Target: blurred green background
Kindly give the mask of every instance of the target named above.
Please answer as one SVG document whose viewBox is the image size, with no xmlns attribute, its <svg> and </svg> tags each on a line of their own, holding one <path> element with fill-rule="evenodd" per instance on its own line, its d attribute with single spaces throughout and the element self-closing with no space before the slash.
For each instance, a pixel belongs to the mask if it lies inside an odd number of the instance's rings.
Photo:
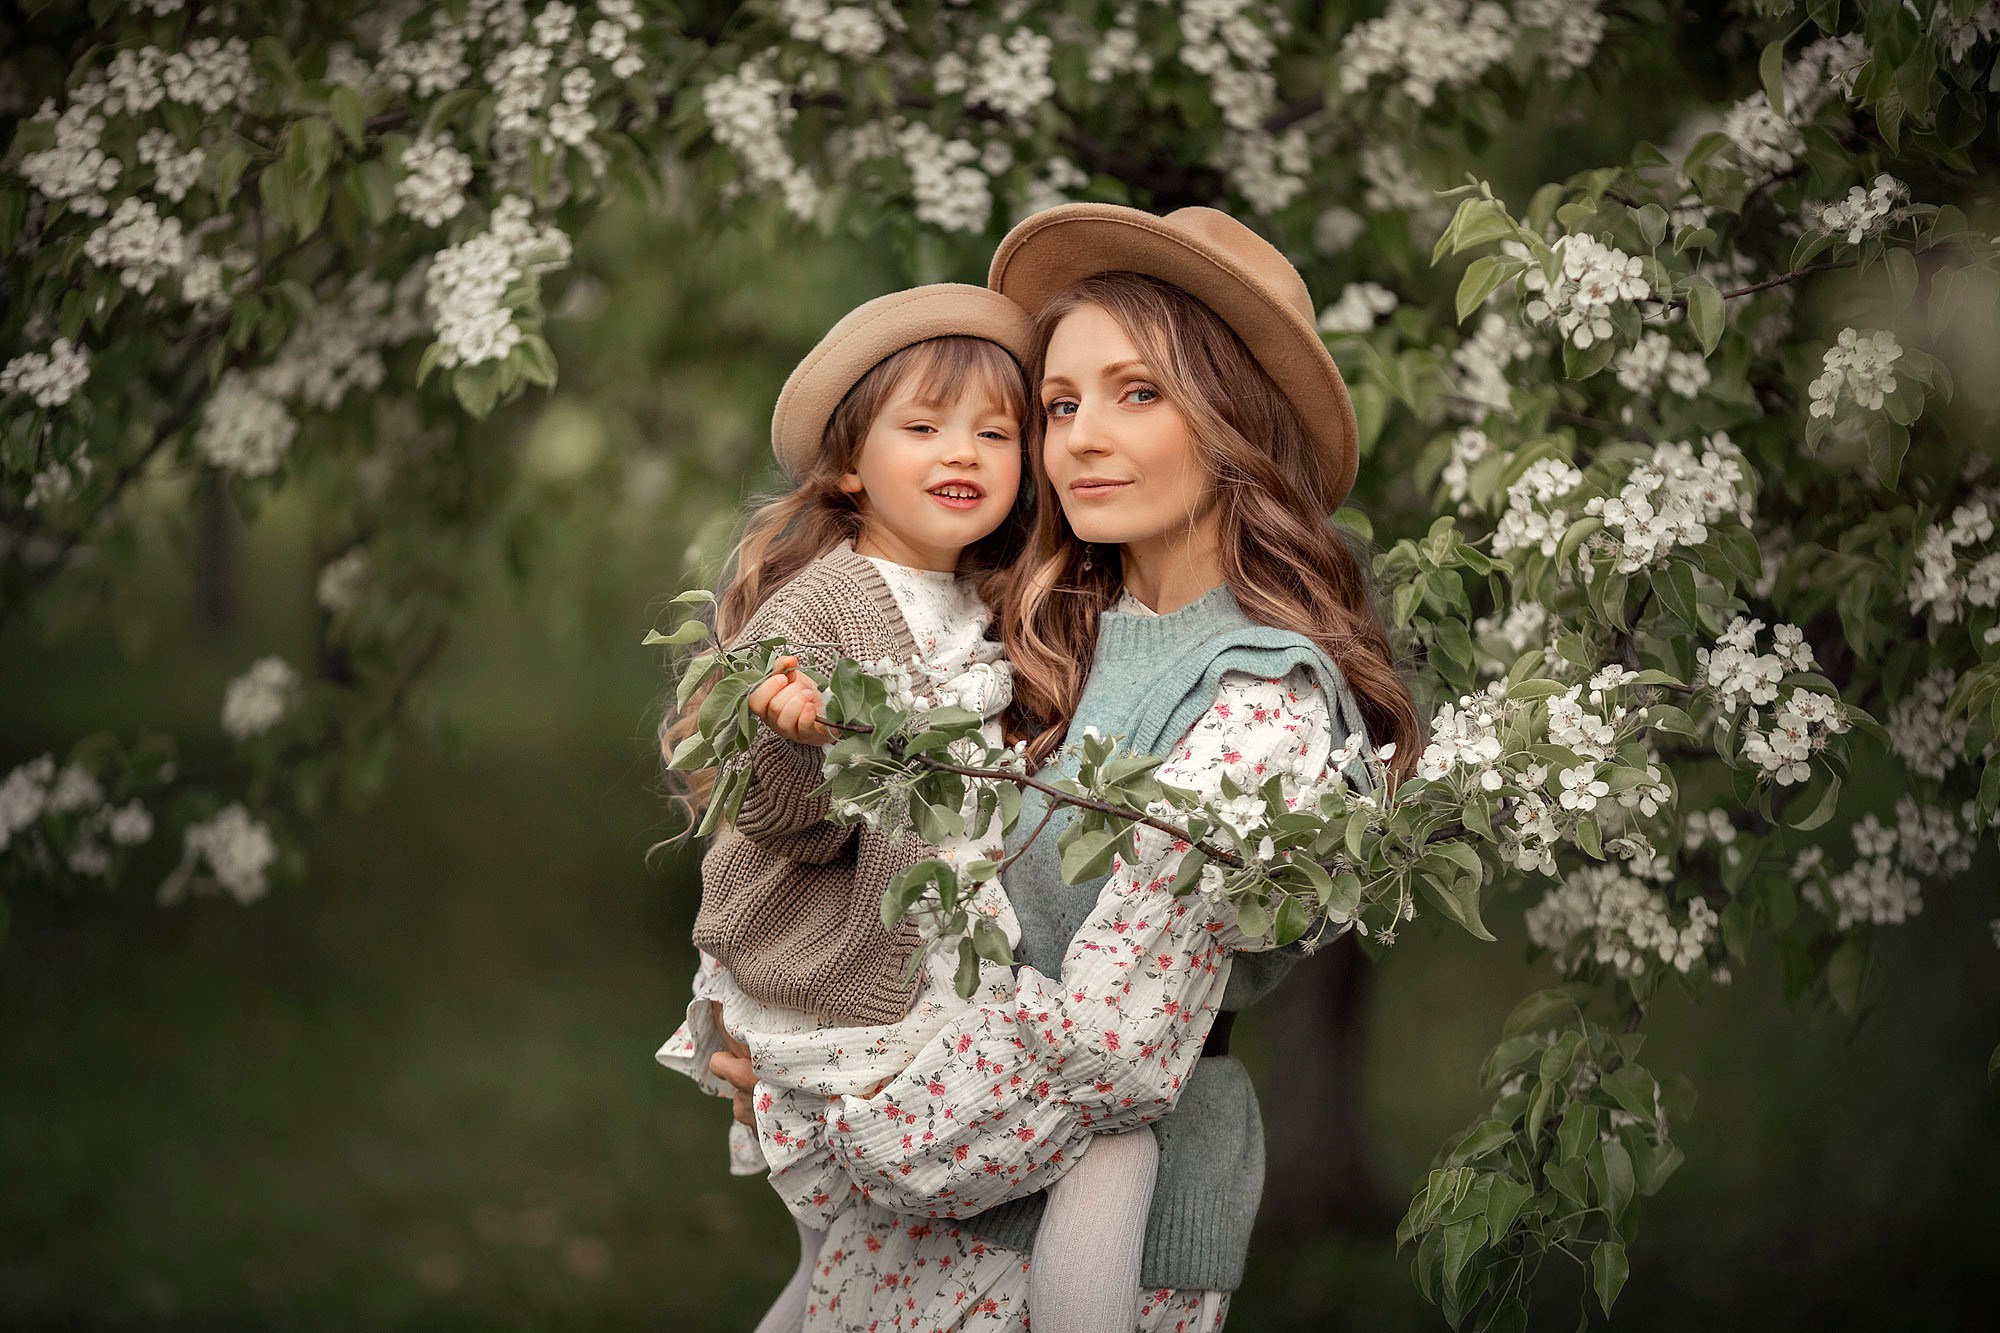
<svg viewBox="0 0 2000 1333">
<path fill-rule="evenodd" d="M 646 855 L 666 830 L 652 739 L 665 679 L 640 637 L 761 485 L 767 409 L 789 365 L 843 309 L 896 283 L 890 257 L 829 242 L 769 263 L 769 238 L 691 227 L 679 236 L 613 216 L 586 236 L 554 330 L 564 383 L 492 422 L 490 448 L 521 451 L 523 482 L 478 546 L 463 625 L 422 696 L 421 737 L 400 752 L 375 800 L 296 827 L 307 869 L 248 909 L 220 900 L 156 907 L 146 876 L 112 894 L 17 894 L 0 967 L 0 1329 L 446 1328 L 749 1329 L 793 1263 L 792 1229 L 767 1187 L 725 1173 L 725 1108 L 652 1062 L 685 1002 L 695 890 L 686 854 Z M 1933 889 L 1922 917 L 1882 936 L 1863 1023 L 1787 1011 L 1769 955 L 1698 1008 L 1670 996 L 1655 1021 L 1648 1067 L 1688 1073 L 1702 1092 L 1682 1171 L 1648 1210 L 1615 1326 L 1630 1329 L 1956 1329 L 1983 1324 L 2000 1302 L 2000 1101 L 1983 1072 L 2000 1024 L 2000 956 L 1963 946 L 1989 929 L 1969 884 Z M 308 661 L 314 627 L 308 501 L 290 493 L 229 539 L 233 611 L 209 616 L 180 559 L 154 565 L 145 634 L 85 609 L 55 638 L 16 624 L 0 637 L 0 764 L 11 765 L 97 728 L 163 727 L 182 737 L 188 765 L 229 764 L 215 716 L 224 682 L 265 651 Z M 1473 1073 L 1513 1001 L 1551 976 L 1525 961 L 1518 903 L 1492 913 L 1500 944 L 1413 930 L 1371 977 L 1362 1086 L 1365 1150 L 1380 1190 L 1399 1206 L 1437 1146 L 1484 1104 Z M 1242 1329 L 1434 1329 L 1441 1319 L 1415 1295 L 1384 1220 L 1335 1216 L 1301 1240 L 1260 1239 L 1230 1325 Z M 1267 1088 L 1296 1040 L 1253 1012 L 1238 1039 Z M 1540 1324 L 1573 1327 L 1575 1278 L 1552 1271 Z M 162 875 L 178 848 L 153 848 Z"/>
</svg>

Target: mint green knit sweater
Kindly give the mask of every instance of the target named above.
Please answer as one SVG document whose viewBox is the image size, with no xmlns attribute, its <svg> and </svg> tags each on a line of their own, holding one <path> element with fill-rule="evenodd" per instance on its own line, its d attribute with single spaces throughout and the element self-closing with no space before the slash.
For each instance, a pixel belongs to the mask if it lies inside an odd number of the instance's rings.
<svg viewBox="0 0 2000 1333">
<path fill-rule="evenodd" d="M 1338 745 L 1363 727 L 1357 706 L 1337 667 L 1304 635 L 1254 624 L 1224 584 L 1182 609 L 1160 616 L 1108 613 L 1102 618 L 1095 659 L 1067 736 L 1080 738 L 1086 726 L 1122 739 L 1132 752 L 1160 754 L 1170 749 L 1213 704 L 1223 673 L 1239 670 L 1273 680 L 1302 665 L 1312 669 L 1329 696 Z M 1255 1095 L 1243 1066 L 1231 1055 L 1198 1060 L 1174 1110 L 1153 1123 L 1161 1157 L 1141 1266 L 1141 1282 L 1146 1287 L 1233 1291 L 1239 1284 L 1264 1177 L 1263 1139 Z M 1018 959 L 1053 978 L 1108 876 L 1076 886 L 1062 884 L 1056 843 L 1070 813 L 1063 809 L 1006 874 L 1004 886 L 1022 927 Z M 1237 954 L 1221 1007 L 1235 1011 L 1268 994 L 1299 956 L 1282 951 Z M 1030 1249 L 1045 1199 L 1038 1192 L 959 1223 L 981 1237 L 1024 1251 Z M 1036 827 L 1047 805 L 1032 790 L 1024 800 L 1015 838 Z M 1075 775 L 1072 753 L 1041 771 L 1044 779 Z"/>
</svg>

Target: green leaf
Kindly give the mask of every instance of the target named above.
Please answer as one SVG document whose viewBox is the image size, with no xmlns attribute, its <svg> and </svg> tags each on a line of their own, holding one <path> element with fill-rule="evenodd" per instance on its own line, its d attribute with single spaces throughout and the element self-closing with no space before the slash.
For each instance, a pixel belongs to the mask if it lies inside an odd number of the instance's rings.
<svg viewBox="0 0 2000 1333">
<path fill-rule="evenodd" d="M 1575 343 L 1564 340 L 1564 377 L 1575 380 L 1587 379 L 1602 370 L 1616 354 L 1617 346 L 1613 339 L 1605 338 L 1594 341 L 1589 348 L 1579 348 Z"/>
<path fill-rule="evenodd" d="M 1454 1148 L 1447 1159 L 1449 1165 L 1465 1165 L 1475 1162 L 1513 1140 L 1515 1136 L 1513 1124 L 1497 1120 L 1487 1120 L 1474 1127 Z"/>
<path fill-rule="evenodd" d="M 357 151 L 363 147 L 365 139 L 365 127 L 362 101 L 358 93 L 344 85 L 335 85 L 329 93 L 329 108 L 332 118 L 343 134 Z"/>
<path fill-rule="evenodd" d="M 1841 789 L 1841 777 L 1837 774 L 1831 774 L 1825 787 L 1811 807 L 1796 819 L 1790 818 L 1790 807 L 1787 808 L 1787 824 L 1802 831 L 1808 831 L 1819 828 L 1831 819 L 1837 808 Z"/>
<path fill-rule="evenodd" d="M 972 930 L 971 941 L 978 956 L 1001 966 L 1010 966 L 1013 961 L 1013 951 L 1007 941 L 1005 933 L 996 922 L 983 916 L 976 919 Z"/>
<path fill-rule="evenodd" d="M 1065 884 L 1076 884 L 1105 873 L 1116 851 L 1119 833 L 1108 829 L 1078 831 L 1061 853 L 1061 873 Z"/>
<path fill-rule="evenodd" d="M 1656 203 L 1649 203 L 1633 211 L 1634 215 L 1647 249 L 1656 249 L 1664 239 L 1669 219 L 1666 210 Z"/>
<path fill-rule="evenodd" d="M 1245 896 L 1237 900 L 1238 928 L 1248 938 L 1259 939 L 1271 932 L 1271 922 L 1269 910 L 1260 898 L 1253 896 Z"/>
<path fill-rule="evenodd" d="M 1629 1267 L 1624 1244 L 1608 1239 L 1599 1243 L 1593 1251 L 1591 1261 L 1594 1290 L 1607 1317 L 1629 1274 Z"/>
<path fill-rule="evenodd" d="M 1457 289 L 1456 301 L 1457 319 L 1462 323 L 1472 313 L 1477 310 L 1498 287 L 1521 271 L 1520 261 L 1501 256 L 1486 256 L 1475 260 L 1468 267 Z"/>
<path fill-rule="evenodd" d="M 689 620 L 680 625 L 670 634 L 662 634 L 655 630 L 650 630 L 642 641 L 642 646 L 664 645 L 670 647 L 683 646 L 706 638 L 709 632 L 708 627 L 700 620 Z"/>
<path fill-rule="evenodd" d="M 1489 1243 L 1497 1245 L 1504 1239 L 1525 1204 L 1533 1197 L 1534 1191 L 1529 1185 L 1501 1176 L 1494 1179 L 1490 1188 L 1486 1213 L 1488 1227 Z"/>
<path fill-rule="evenodd" d="M 959 942 L 958 953 L 959 959 L 954 976 L 954 989 L 961 998 L 970 999 L 977 990 L 979 974 L 979 954 L 970 938 L 962 938 Z"/>
<path fill-rule="evenodd" d="M 1203 869 L 1207 863 L 1207 856 L 1198 849 L 1190 849 L 1183 858 L 1170 888 L 1172 896 L 1179 897 L 1191 892 L 1200 885 Z"/>
<path fill-rule="evenodd" d="M 1697 633 L 1701 632 L 1703 624 L 1700 614 L 1697 588 L 1692 567 L 1677 560 L 1651 572 L 1651 583 L 1662 604 L 1684 624 Z"/>
<path fill-rule="evenodd" d="M 1558 1154 L 1560 1162 L 1567 1163 L 1581 1162 L 1589 1153 L 1596 1140 L 1600 1109 L 1593 1105 L 1580 1101 L 1571 1103 L 1564 1114 L 1558 1136 Z"/>
<path fill-rule="evenodd" d="M 1600 1199 L 1615 1226 L 1622 1217 L 1635 1192 L 1635 1177 L 1630 1157 L 1622 1143 L 1616 1138 L 1597 1144 L 1590 1154 L 1589 1169 Z"/>
<path fill-rule="evenodd" d="M 1621 1109 L 1648 1124 L 1655 1124 L 1658 1118 L 1657 1101 L 1659 1087 L 1649 1072 L 1637 1065 L 1625 1064 L 1603 1077 L 1599 1086 L 1617 1102 Z"/>
<path fill-rule="evenodd" d="M 1480 883 L 1479 878 L 1461 876 L 1448 883 L 1435 874 L 1427 871 L 1418 874 L 1416 883 L 1421 893 L 1449 918 L 1477 939 L 1490 942 L 1495 938 L 1481 921 L 1479 909 Z"/>
<path fill-rule="evenodd" d="M 1545 1029 L 1558 1020 L 1578 1014 L 1576 999 L 1567 991 L 1562 989 L 1546 989 L 1530 994 L 1520 1001 L 1509 1014 L 1503 1025 L 1503 1036 L 1509 1038 Z"/>
<path fill-rule="evenodd" d="M 1687 295 L 1689 321 L 1700 343 L 1705 357 L 1713 352 L 1720 339 L 1725 323 L 1724 299 L 1720 291 L 1708 279 L 1698 277 L 1691 280 Z"/>
<path fill-rule="evenodd" d="M 1276 917 L 1274 943 L 1281 948 L 1293 943 L 1304 936 L 1314 923 L 1318 915 L 1314 907 L 1303 897 L 1293 894 L 1287 896 L 1281 901 Z"/>
<path fill-rule="evenodd" d="M 1768 44 L 1760 56 L 1759 69 L 1762 86 L 1771 108 L 1781 120 L 1787 118 L 1783 80 L 1785 38 L 1781 38 Z"/>
<path fill-rule="evenodd" d="M 720 659 L 716 652 L 710 650 L 695 657 L 684 668 L 676 687 L 676 709 L 685 709 L 691 697 L 713 673 Z"/>
<path fill-rule="evenodd" d="M 1674 705 L 1655 703 L 1647 706 L 1646 711 L 1647 724 L 1656 731 L 1682 735 L 1698 739 L 1699 732 L 1691 717 L 1682 709 Z"/>
</svg>

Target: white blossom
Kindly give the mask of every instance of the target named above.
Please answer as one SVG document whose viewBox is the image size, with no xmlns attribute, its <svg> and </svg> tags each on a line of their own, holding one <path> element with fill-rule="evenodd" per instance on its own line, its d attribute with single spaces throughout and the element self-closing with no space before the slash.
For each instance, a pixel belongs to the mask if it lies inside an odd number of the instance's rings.
<svg viewBox="0 0 2000 1333">
<path fill-rule="evenodd" d="M 162 75 L 168 100 L 197 107 L 211 114 L 229 107 L 240 107 L 259 87 L 248 43 L 237 37 L 222 39 L 208 37 L 191 40 L 185 49 L 167 55 Z"/>
<path fill-rule="evenodd" d="M 1348 285 L 1332 305 L 1321 311 L 1318 317 L 1318 328 L 1323 333 L 1358 333 L 1372 329 L 1382 317 L 1392 313 L 1398 306 L 1398 297 L 1386 288 L 1371 282 L 1361 282 Z"/>
<path fill-rule="evenodd" d="M 8 361 L 0 371 L 0 395 L 18 392 L 28 395 L 39 408 L 52 408 L 66 404 L 87 381 L 90 374 L 90 357 L 88 351 L 65 337 L 57 337 L 46 352 L 26 352 Z"/>
<path fill-rule="evenodd" d="M 1695 398 L 1708 387 L 1711 377 L 1704 359 L 1699 352 L 1676 350 L 1665 333 L 1650 329 L 1631 347 L 1622 350 L 1614 357 L 1613 366 L 1619 384 L 1636 394 L 1651 395 L 1664 383 L 1669 392 L 1685 398 Z"/>
<path fill-rule="evenodd" d="M 171 132 L 154 127 L 142 134 L 136 145 L 139 162 L 155 167 L 155 189 L 170 202 L 180 203 L 199 178 L 206 162 L 206 151 L 199 147 L 183 151 Z"/>
<path fill-rule="evenodd" d="M 976 164 L 981 153 L 968 139 L 945 139 L 927 125 L 912 122 L 898 134 L 898 148 L 911 173 L 916 217 L 945 231 L 979 232 L 985 228 L 992 211 L 992 196 L 988 177 Z"/>
<path fill-rule="evenodd" d="M 751 183 L 780 187 L 787 209 L 798 217 L 810 216 L 820 202 L 817 183 L 792 160 L 784 135 L 797 116 L 784 84 L 770 74 L 766 60 L 753 59 L 732 72 L 714 78 L 702 90 L 703 111 L 718 142 L 742 163 Z"/>
<path fill-rule="evenodd" d="M 474 176 L 470 157 L 453 146 L 448 136 L 427 136 L 421 137 L 402 154 L 401 165 L 405 174 L 395 183 L 395 196 L 402 212 L 427 227 L 437 227 L 460 213 L 466 205 L 466 189 Z"/>
<path fill-rule="evenodd" d="M 1433 237 L 1442 232 L 1452 215 L 1453 205 L 1436 194 L 1409 165 L 1393 143 L 1377 141 L 1364 144 L 1359 155 L 1359 170 L 1364 186 L 1362 204 L 1368 213 L 1397 210 L 1406 212 L 1412 232 L 1421 237 Z"/>
<path fill-rule="evenodd" d="M 106 194 L 118 184 L 122 164 L 98 147 L 106 122 L 87 106 L 73 105 L 56 117 L 52 106 L 45 106 L 38 120 L 53 120 L 56 142 L 51 148 L 22 156 L 19 171 L 32 187 L 52 201 L 65 201 L 75 212 L 100 218 L 110 209 Z"/>
<path fill-rule="evenodd" d="M 349 610 L 358 602 L 372 575 L 372 564 L 366 547 L 357 545 L 323 566 L 316 582 L 315 594 L 318 604 L 330 613 L 338 615 Z"/>
<path fill-rule="evenodd" d="M 104 798 L 101 782 L 90 771 L 74 763 L 65 765 L 57 774 L 47 796 L 46 812 L 55 815 L 74 814 L 102 806 Z"/>
<path fill-rule="evenodd" d="M 209 464 L 244 477 L 261 477 L 276 471 L 298 432 L 299 423 L 276 398 L 261 390 L 240 370 L 227 371 L 205 404 L 202 423 L 196 434 L 196 445 Z"/>
<path fill-rule="evenodd" d="M 1511 406 L 1511 385 L 1506 372 L 1513 363 L 1531 358 L 1538 351 L 1536 337 L 1517 322 L 1491 310 L 1483 314 L 1474 335 L 1454 350 L 1451 358 L 1458 374 L 1454 389 L 1460 416 L 1476 420 L 1490 412 L 1508 412 Z"/>
<path fill-rule="evenodd" d="M 1055 95 L 1056 86 L 1050 70 L 1054 43 L 1048 36 L 1020 27 L 1003 38 L 990 32 L 979 37 L 971 67 L 971 80 L 966 95 L 967 105 L 987 107 L 1018 122 L 1025 122 L 1039 106 Z"/>
<path fill-rule="evenodd" d="M 230 682 L 225 694 L 221 715 L 221 724 L 225 732 L 239 742 L 268 732 L 288 714 L 296 701 L 299 688 L 298 672 L 280 657 L 268 656 L 258 661 L 243 675 Z"/>
<path fill-rule="evenodd" d="M 1685 924 L 1675 924 L 1672 906 L 1664 894 L 1615 863 L 1587 865 L 1564 879 L 1525 915 L 1531 942 L 1554 955 L 1559 968 L 1568 973 L 1588 963 L 1607 965 L 1619 976 L 1636 979 L 1655 961 L 1685 974 L 1718 938 L 1719 915 L 1704 898 L 1692 898 L 1685 906 Z"/>
<path fill-rule="evenodd" d="M 143 844 L 151 839 L 154 829 L 153 817 L 140 800 L 134 799 L 108 813 L 106 828 L 112 842 L 122 846 L 133 846 Z"/>
<path fill-rule="evenodd" d="M 1560 237 L 1552 244 L 1560 262 L 1555 278 L 1551 281 L 1538 265 L 1530 267 L 1520 278 L 1524 289 L 1538 294 L 1524 307 L 1528 319 L 1537 324 L 1553 324 L 1563 337 L 1582 350 L 1612 336 L 1612 313 L 1614 306 L 1650 297 L 1651 287 L 1642 276 L 1642 260 L 1587 235 L 1575 234 Z"/>
<path fill-rule="evenodd" d="M 1322 211 L 1315 220 L 1313 231 L 1313 247 L 1320 255 L 1330 256 L 1344 254 L 1366 230 L 1366 224 L 1360 214 L 1346 207 L 1336 205 Z"/>
<path fill-rule="evenodd" d="M 1554 556 L 1571 520 L 1566 509 L 1547 507 L 1583 486 L 1582 472 L 1562 459 L 1546 458 L 1532 463 L 1508 489 L 1509 508 L 1502 515 L 1492 541 L 1495 555 L 1507 555 L 1516 551 L 1539 550 L 1545 555 Z"/>
<path fill-rule="evenodd" d="M 1723 433 L 1704 438 L 1699 456 L 1691 443 L 1667 442 L 1656 447 L 1651 458 L 1634 466 L 1616 496 L 1591 498 L 1583 511 L 1601 518 L 1605 543 L 1616 543 L 1615 570 L 1627 574 L 1663 565 L 1674 549 L 1699 545 L 1708 540 L 1710 527 L 1726 517 L 1748 522 L 1754 497 L 1741 466 L 1742 452 Z"/>
<path fill-rule="evenodd" d="M 1311 164 L 1311 145 L 1303 128 L 1296 127 L 1276 135 L 1257 130 L 1226 133 L 1219 162 L 1226 168 L 1231 185 L 1257 213 L 1270 214 L 1282 210 L 1304 193 Z"/>
<path fill-rule="evenodd" d="M 48 805 L 48 790 L 56 771 L 52 755 L 45 754 L 14 768 L 0 784 L 0 851 L 5 851 L 15 836 L 40 819 Z"/>
<path fill-rule="evenodd" d="M 1563 808 L 1586 813 L 1595 809 L 1597 800 L 1609 794 L 1608 784 L 1596 777 L 1596 764 L 1585 764 L 1559 772 L 1560 790 L 1559 801 Z"/>
<path fill-rule="evenodd" d="M 1864 332 L 1845 327 L 1823 357 L 1823 373 L 1809 385 L 1809 413 L 1814 417 L 1833 417 L 1841 403 L 1850 402 L 1870 412 L 1882 408 L 1886 396 L 1895 392 L 1898 384 L 1892 369 L 1903 350 L 1892 332 L 1881 330 Z"/>
<path fill-rule="evenodd" d="M 1844 199 L 1828 202 L 1808 202 L 1804 207 L 1805 218 L 1816 230 L 1840 236 L 1849 244 L 1857 244 L 1866 237 L 1880 233 L 1903 215 L 1899 206 L 1909 198 L 1908 186 L 1886 173 L 1877 175 L 1871 189 L 1853 185 Z"/>
<path fill-rule="evenodd" d="M 268 891 L 267 872 L 278 856 L 275 840 L 267 827 L 253 818 L 240 802 L 227 805 L 212 818 L 189 826 L 185 831 L 182 863 L 161 887 L 160 898 L 163 903 L 177 902 L 191 890 L 220 890 L 245 905 L 264 897 Z"/>
<path fill-rule="evenodd" d="M 85 242 L 84 253 L 94 264 L 117 270 L 122 285 L 148 294 L 159 278 L 175 271 L 184 261 L 186 250 L 180 219 L 171 217 L 162 218 L 155 203 L 134 196 L 124 199 L 109 219 L 95 230 Z"/>
<path fill-rule="evenodd" d="M 1938 668 L 1928 673 L 1891 705 L 1887 722 L 1891 750 L 1915 775 L 1939 780 L 1964 760 L 1964 747 L 1970 724 L 1965 716 L 1951 717 L 1946 708 L 1958 680 L 1950 668 Z"/>
<path fill-rule="evenodd" d="M 1591 64 L 1608 22 L 1598 8 L 1599 0 L 1517 0 L 1515 14 L 1523 28 L 1543 29 L 1549 35 L 1543 50 L 1543 59 L 1549 74 L 1556 79 L 1562 79 Z"/>
<path fill-rule="evenodd" d="M 1462 88 L 1478 81 L 1487 70 L 1510 55 L 1514 40 L 1512 16 L 1498 3 L 1472 3 L 1468 0 L 1390 0 L 1383 16 L 1356 24 L 1343 37 L 1338 60 L 1342 91 L 1358 93 L 1378 77 L 1390 78 L 1417 106 L 1432 106 L 1441 87 Z"/>
</svg>

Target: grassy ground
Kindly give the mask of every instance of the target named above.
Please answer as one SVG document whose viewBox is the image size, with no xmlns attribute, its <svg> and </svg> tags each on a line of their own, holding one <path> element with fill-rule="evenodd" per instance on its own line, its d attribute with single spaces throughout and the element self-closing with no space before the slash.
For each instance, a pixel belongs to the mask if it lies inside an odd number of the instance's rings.
<svg viewBox="0 0 2000 1333">
<path fill-rule="evenodd" d="M 466 741 L 454 756 L 408 753 L 380 802 L 309 829 L 310 875 L 248 910 L 212 900 L 161 910 L 137 887 L 101 899 L 16 896 L 0 977 L 0 1329 L 746 1329 L 790 1265 L 791 1229 L 766 1188 L 725 1175 L 722 1108 L 651 1062 L 685 995 L 692 893 L 682 864 L 644 865 L 659 813 L 646 787 L 646 712 L 658 683 L 635 643 L 644 623 L 642 593 L 609 614 L 496 598 L 447 664 L 438 695 Z M 1769 958 L 1701 1006 L 1663 1005 L 1648 1063 L 1689 1073 L 1703 1091 L 1684 1169 L 1649 1211 L 1616 1325 L 1627 1329 L 1958 1329 L 1992 1310 L 1994 1200 L 2000 1197 L 2000 1110 L 1982 1070 L 2000 1027 L 2000 961 L 1984 937 L 1993 906 L 1967 884 L 1934 890 L 1923 918 L 1883 937 L 1876 1010 L 1857 1031 L 1784 1011 Z M 1492 947 L 1416 931 L 1381 970 L 1370 1008 L 1366 1124 L 1384 1192 L 1402 1199 L 1436 1144 L 1477 1108 L 1471 1072 L 1512 1000 L 1547 977 L 1522 961 L 1517 936 Z M 269 639 L 267 622 L 223 642 L 168 636 L 140 671 L 84 653 L 0 643 L 0 762 L 10 764 L 104 719 L 100 702 L 115 684 L 140 716 L 210 728 L 221 681 Z M 1327 1234 L 1296 1245 L 1257 1244 L 1233 1323 L 1242 1329 L 1438 1329 L 1385 1236 Z M 1251 1018 L 1244 1036 L 1266 1087 L 1281 1075 L 1283 1055 Z M 1575 1325 L 1558 1292 L 1537 1326 Z"/>
</svg>

